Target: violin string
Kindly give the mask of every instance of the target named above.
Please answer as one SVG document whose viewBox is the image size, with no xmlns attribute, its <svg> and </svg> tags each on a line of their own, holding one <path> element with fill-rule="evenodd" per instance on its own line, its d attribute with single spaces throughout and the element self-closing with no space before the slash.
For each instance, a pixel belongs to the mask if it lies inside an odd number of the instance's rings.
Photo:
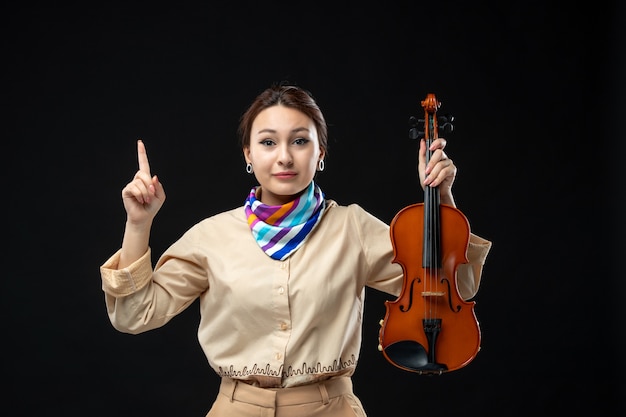
<svg viewBox="0 0 626 417">
<path fill-rule="evenodd" d="M 424 224 L 423 222 L 424 244 L 423 249 L 425 252 L 424 256 L 423 254 L 424 266 L 423 294 L 425 294 L 424 301 L 424 317 L 426 320 L 430 318 L 430 298 L 427 293 L 430 289 L 430 274 L 431 270 L 430 268 L 432 260 L 431 253 L 431 249 L 429 245 L 430 239 L 430 200 L 429 187 L 425 186 L 424 203 Z M 428 164 L 430 157 L 430 150 L 427 149 L 430 144 L 430 140 L 427 136 L 426 141 L 427 148 L 426 155 L 426 164 Z"/>
<path fill-rule="evenodd" d="M 433 319 L 435 316 L 435 312 L 433 312 L 434 299 L 436 292 L 436 282 L 432 281 L 437 278 L 432 276 L 434 272 L 435 274 L 437 269 L 436 260 L 436 243 L 435 239 L 436 235 L 435 220 L 434 213 L 435 215 L 435 188 L 428 186 L 427 188 L 428 200 L 428 221 L 427 223 L 429 248 L 428 253 L 429 258 L 428 285 L 427 289 L 429 296 L 427 297 L 428 311 L 428 318 Z M 431 117 L 429 117 L 429 138 L 428 146 L 432 145 L 433 131 L 433 126 Z M 428 160 L 429 162 L 432 156 L 432 151 L 428 150 Z"/>
<path fill-rule="evenodd" d="M 439 200 L 438 187 L 427 187 L 428 201 L 428 223 L 429 259 L 430 270 L 428 275 L 429 287 L 427 290 L 431 293 L 428 298 L 429 314 L 430 318 L 436 318 L 438 313 L 437 309 L 438 305 L 439 276 L 440 268 L 439 261 L 440 237 Z M 437 137 L 437 132 L 436 119 L 434 113 L 429 113 L 427 118 L 428 122 L 428 133 L 426 163 L 428 163 L 432 157 L 433 153 L 429 148 L 432 143 Z"/>
</svg>

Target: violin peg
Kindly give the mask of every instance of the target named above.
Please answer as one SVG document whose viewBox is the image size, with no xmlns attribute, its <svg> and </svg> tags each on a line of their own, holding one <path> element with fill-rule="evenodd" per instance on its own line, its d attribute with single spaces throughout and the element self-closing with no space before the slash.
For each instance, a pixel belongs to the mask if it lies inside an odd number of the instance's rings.
<svg viewBox="0 0 626 417">
<path fill-rule="evenodd" d="M 437 117 L 439 130 L 443 132 L 444 134 L 448 134 L 453 132 L 454 128 L 453 121 L 454 123 L 454 116 L 453 116 L 449 114 L 445 114 L 447 115 L 442 115 Z"/>
<path fill-rule="evenodd" d="M 409 119 L 409 126 L 412 127 L 423 126 L 425 119 L 414 117 L 416 116 L 410 116 Z"/>
<path fill-rule="evenodd" d="M 424 138 L 425 134 L 422 127 L 425 119 L 419 119 L 413 116 L 409 117 L 409 127 L 410 125 L 409 134 L 409 139 L 413 140 Z"/>
<path fill-rule="evenodd" d="M 444 124 L 439 126 L 439 130 L 443 131 L 444 135 L 446 135 L 452 133 L 454 129 L 454 127 L 452 124 L 448 123 L 444 123 Z"/>
<path fill-rule="evenodd" d="M 454 122 L 454 116 L 450 114 L 446 114 L 444 115 L 439 115 L 438 118 L 438 122 L 439 124 L 452 123 Z"/>
<path fill-rule="evenodd" d="M 409 137 L 411 140 L 415 140 L 423 138 L 425 136 L 424 131 L 421 130 L 417 128 L 413 128 L 409 130 Z"/>
</svg>

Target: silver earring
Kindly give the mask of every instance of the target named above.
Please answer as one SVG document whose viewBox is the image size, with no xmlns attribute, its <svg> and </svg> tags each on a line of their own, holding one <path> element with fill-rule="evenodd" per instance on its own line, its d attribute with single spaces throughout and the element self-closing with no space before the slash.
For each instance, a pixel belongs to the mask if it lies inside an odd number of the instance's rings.
<svg viewBox="0 0 626 417">
<path fill-rule="evenodd" d="M 252 174 L 254 172 L 253 167 L 251 163 L 247 163 L 246 167 L 246 171 L 248 174 Z"/>
<path fill-rule="evenodd" d="M 318 171 L 324 171 L 325 165 L 324 160 L 319 160 L 318 167 Z"/>
</svg>

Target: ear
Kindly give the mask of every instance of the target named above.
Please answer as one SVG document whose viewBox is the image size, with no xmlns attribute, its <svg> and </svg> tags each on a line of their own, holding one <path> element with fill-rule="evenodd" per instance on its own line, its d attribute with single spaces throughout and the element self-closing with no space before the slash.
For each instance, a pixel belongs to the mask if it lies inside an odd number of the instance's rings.
<svg viewBox="0 0 626 417">
<path fill-rule="evenodd" d="M 320 159 L 324 159 L 326 151 L 324 150 L 326 149 L 320 146 L 319 151 L 320 151 L 319 158 Z"/>
<path fill-rule="evenodd" d="M 250 153 L 250 148 L 248 147 L 244 147 L 243 150 L 243 155 L 246 162 L 246 163 L 250 163 L 251 162 Z"/>
</svg>

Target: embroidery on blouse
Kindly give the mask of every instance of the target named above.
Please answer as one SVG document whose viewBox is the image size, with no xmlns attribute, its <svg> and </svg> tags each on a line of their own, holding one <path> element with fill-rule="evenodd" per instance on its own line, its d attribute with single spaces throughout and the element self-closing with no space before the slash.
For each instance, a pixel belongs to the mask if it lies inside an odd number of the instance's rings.
<svg viewBox="0 0 626 417">
<path fill-rule="evenodd" d="M 330 373 L 337 372 L 355 366 L 357 361 L 355 356 L 351 354 L 351 359 L 345 361 L 340 358 L 334 361 L 332 365 L 328 366 L 324 366 L 319 362 L 312 367 L 303 362 L 302 367 L 296 368 L 290 367 L 283 371 L 283 364 L 276 370 L 273 371 L 269 363 L 262 367 L 256 364 L 249 368 L 246 366 L 238 372 L 232 364 L 227 369 L 220 367 L 218 374 L 220 377 L 241 378 L 248 376 L 260 375 L 274 377 L 283 377 L 283 378 L 300 375 Z"/>
<path fill-rule="evenodd" d="M 283 373 L 283 377 L 289 377 L 297 375 L 317 374 L 326 373 L 330 373 L 335 372 L 352 367 L 356 364 L 356 359 L 354 355 L 352 355 L 350 360 L 346 361 L 342 361 L 342 359 L 336 360 L 334 361 L 332 366 L 323 366 L 318 362 L 315 367 L 310 367 L 305 363 L 303 363 L 301 368 L 295 368 L 289 367 L 286 372 Z"/>
</svg>

